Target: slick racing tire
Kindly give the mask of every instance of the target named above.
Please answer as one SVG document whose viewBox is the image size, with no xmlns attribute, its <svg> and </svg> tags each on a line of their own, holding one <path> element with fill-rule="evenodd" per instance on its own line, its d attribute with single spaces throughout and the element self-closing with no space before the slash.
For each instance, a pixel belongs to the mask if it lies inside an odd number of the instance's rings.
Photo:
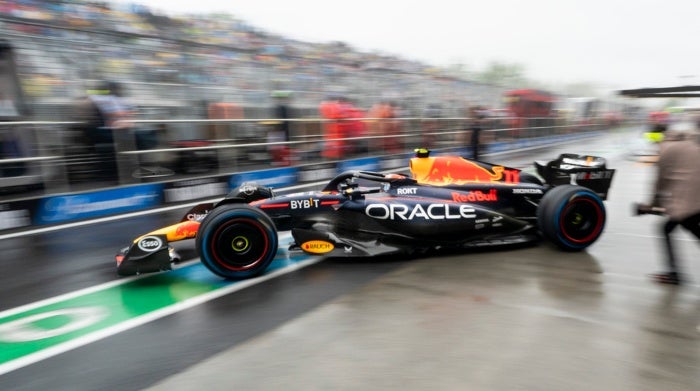
<svg viewBox="0 0 700 391">
<path fill-rule="evenodd" d="M 541 231 L 546 238 L 554 243 L 563 250 L 572 251 L 578 251 L 587 247 L 596 241 L 602 232 L 606 221 L 606 212 L 603 202 L 599 196 L 589 189 L 575 185 L 563 185 L 554 188 L 546 193 L 540 202 L 537 214 L 537 220 Z"/>
<path fill-rule="evenodd" d="M 260 210 L 243 204 L 229 204 L 216 208 L 208 214 L 201 224 L 196 239 L 196 248 L 203 264 L 215 274 L 228 279 L 241 279 L 255 276 L 263 273 L 275 257 L 278 247 L 278 237 L 272 220 Z"/>
</svg>

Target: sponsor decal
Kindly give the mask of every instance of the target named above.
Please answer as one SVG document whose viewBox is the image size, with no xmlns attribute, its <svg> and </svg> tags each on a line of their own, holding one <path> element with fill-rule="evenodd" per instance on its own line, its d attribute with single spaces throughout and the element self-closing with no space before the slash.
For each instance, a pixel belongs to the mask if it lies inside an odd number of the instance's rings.
<svg viewBox="0 0 700 391">
<path fill-rule="evenodd" d="M 613 173 L 612 169 L 607 171 L 586 172 L 582 172 L 576 173 L 575 178 L 578 180 L 605 179 L 609 179 L 612 178 Z"/>
<path fill-rule="evenodd" d="M 523 188 L 517 188 L 512 190 L 512 194 L 543 194 L 543 192 L 541 189 Z"/>
<path fill-rule="evenodd" d="M 492 222 L 491 226 L 495 228 L 497 228 L 503 226 L 503 224 L 501 221 L 505 218 L 502 216 L 494 216 L 491 221 Z"/>
<path fill-rule="evenodd" d="M 302 249 L 307 252 L 317 254 L 322 254 L 330 252 L 334 249 L 334 245 L 330 242 L 319 240 L 313 240 L 303 243 L 301 246 Z"/>
<path fill-rule="evenodd" d="M 239 192 L 243 193 L 247 195 L 251 195 L 256 191 L 258 187 L 254 184 L 250 183 L 245 183 L 239 187 Z"/>
<path fill-rule="evenodd" d="M 139 249 L 145 252 L 153 252 L 157 250 L 162 246 L 163 242 L 159 237 L 153 236 L 147 236 L 140 239 L 139 240 L 137 245 Z"/>
<path fill-rule="evenodd" d="M 433 220 L 458 219 L 472 219 L 476 217 L 474 209 L 467 205 L 439 204 L 430 204 L 426 206 L 419 204 L 412 206 L 401 204 L 370 204 L 366 206 L 365 211 L 366 215 L 373 218 L 383 220 L 412 220 L 416 219 Z"/>
<path fill-rule="evenodd" d="M 130 212 L 159 205 L 163 186 L 159 184 L 151 184 L 93 192 L 75 195 L 55 196 L 42 199 L 37 209 L 37 224 L 54 223 L 86 218 L 98 217 L 111 214 Z"/>
<path fill-rule="evenodd" d="M 519 171 L 517 170 L 504 170 L 503 173 L 503 182 L 515 184 L 520 183 L 519 176 Z"/>
<path fill-rule="evenodd" d="M 168 240 L 179 240 L 189 238 L 195 238 L 200 225 L 200 221 L 186 221 L 178 224 L 174 232 L 174 238 Z"/>
<path fill-rule="evenodd" d="M 187 214 L 186 218 L 190 221 L 195 221 L 200 222 L 208 215 L 205 213 L 200 214 L 196 213 L 189 213 L 191 214 Z"/>
<path fill-rule="evenodd" d="M 344 246 L 344 253 L 350 254 L 351 252 L 352 254 L 353 248 L 352 246 Z"/>
<path fill-rule="evenodd" d="M 400 195 L 416 195 L 417 193 L 417 188 L 397 188 L 397 194 Z"/>
<path fill-rule="evenodd" d="M 479 190 L 474 191 L 470 191 L 467 193 L 456 192 L 452 192 L 452 197 L 453 201 L 458 202 L 494 202 L 498 201 L 496 189 L 491 189 L 486 193 Z"/>
<path fill-rule="evenodd" d="M 290 209 L 303 209 L 318 208 L 319 204 L 319 200 L 311 198 L 303 200 L 291 200 L 290 203 Z"/>
</svg>

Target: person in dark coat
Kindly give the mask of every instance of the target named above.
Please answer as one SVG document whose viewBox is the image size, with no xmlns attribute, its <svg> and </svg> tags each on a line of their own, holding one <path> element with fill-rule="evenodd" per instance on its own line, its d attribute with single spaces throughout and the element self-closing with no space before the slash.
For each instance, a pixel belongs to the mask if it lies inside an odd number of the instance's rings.
<svg viewBox="0 0 700 391">
<path fill-rule="evenodd" d="M 480 142 L 481 132 L 483 128 L 483 122 L 484 118 L 483 109 L 478 106 L 474 106 L 470 108 L 469 118 L 470 118 L 471 141 L 472 151 L 473 151 L 472 158 L 475 160 L 479 160 L 480 156 Z"/>
<path fill-rule="evenodd" d="M 291 97 L 291 92 L 287 91 L 274 91 L 271 96 L 275 99 L 275 103 L 273 115 L 277 120 L 268 135 L 268 142 L 271 142 L 270 150 L 273 165 L 286 166 L 291 165 L 291 150 L 288 144 L 282 144 L 291 141 L 291 129 L 289 119 L 293 118 L 292 115 L 289 101 Z"/>
<path fill-rule="evenodd" d="M 122 96 L 121 86 L 114 82 L 103 82 L 95 89 L 89 91 L 87 96 L 79 100 L 74 107 L 73 119 L 79 123 L 73 129 L 77 131 L 78 141 L 86 145 L 88 154 L 95 156 L 96 172 L 90 180 L 100 180 L 114 182 L 119 181 L 115 145 L 115 131 L 123 132 L 128 130 L 130 126 L 126 120 L 130 119 L 133 113 L 133 109 Z"/>
<path fill-rule="evenodd" d="M 671 233 L 679 226 L 685 228 L 700 240 L 700 135 L 697 131 L 686 136 L 667 133 L 666 139 L 662 142 L 660 154 L 657 166 L 658 170 L 654 187 L 654 196 L 649 206 L 662 209 L 667 216 L 667 220 L 662 225 L 667 270 L 661 273 L 653 274 L 651 278 L 660 283 L 678 285 L 683 281 L 671 240 Z"/>
</svg>

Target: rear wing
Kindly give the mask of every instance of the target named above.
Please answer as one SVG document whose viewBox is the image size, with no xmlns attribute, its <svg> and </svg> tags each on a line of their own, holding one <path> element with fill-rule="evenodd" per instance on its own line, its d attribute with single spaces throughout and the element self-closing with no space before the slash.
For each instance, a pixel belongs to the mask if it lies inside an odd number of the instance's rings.
<svg viewBox="0 0 700 391">
<path fill-rule="evenodd" d="M 569 154 L 561 154 L 557 159 L 547 162 L 535 162 L 535 166 L 539 175 L 543 178 L 546 183 L 552 186 L 556 186 L 566 184 L 576 184 L 590 189 L 603 199 L 607 199 L 607 196 L 615 171 L 616 170 L 607 168 L 605 158 L 587 155 Z"/>
</svg>

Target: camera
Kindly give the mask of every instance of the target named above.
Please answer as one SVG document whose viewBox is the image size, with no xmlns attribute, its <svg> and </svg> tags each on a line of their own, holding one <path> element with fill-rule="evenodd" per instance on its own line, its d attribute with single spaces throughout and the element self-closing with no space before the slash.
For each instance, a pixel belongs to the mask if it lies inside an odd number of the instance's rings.
<svg viewBox="0 0 700 391">
<path fill-rule="evenodd" d="M 639 203 L 633 203 L 633 213 L 636 215 L 647 215 L 645 214 L 661 215 L 665 214 L 665 208 L 652 206 L 650 205 Z"/>
</svg>

